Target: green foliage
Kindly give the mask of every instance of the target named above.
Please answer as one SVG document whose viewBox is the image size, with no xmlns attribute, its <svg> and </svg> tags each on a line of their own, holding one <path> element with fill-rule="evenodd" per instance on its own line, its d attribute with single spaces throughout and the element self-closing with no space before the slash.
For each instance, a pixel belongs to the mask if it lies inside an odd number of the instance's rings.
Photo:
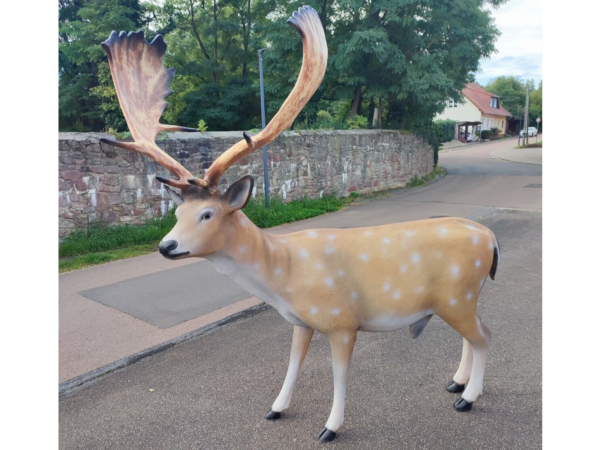
<svg viewBox="0 0 600 450">
<path fill-rule="evenodd" d="M 492 137 L 497 137 L 501 129 L 494 127 L 490 129 L 490 130 Z"/>
<path fill-rule="evenodd" d="M 347 0 L 341 3 L 322 0 L 264 0 L 258 3 L 247 0 L 204 1 L 196 0 L 59 0 L 59 125 L 61 130 L 97 131 L 109 128 L 125 132 L 126 126 L 118 104 L 105 56 L 99 44 L 113 31 L 145 29 L 148 41 L 160 32 L 169 44 L 164 66 L 177 69 L 170 87 L 174 90 L 162 121 L 192 127 L 202 119 L 210 130 L 246 130 L 261 127 L 257 50 L 264 48 L 265 99 L 268 119 L 277 111 L 295 83 L 302 62 L 302 45 L 296 31 L 285 24 L 291 14 L 304 4 L 314 6 L 324 24 L 330 58 L 323 83 L 295 121 L 294 128 L 370 128 L 377 108 L 382 109 L 382 127 L 413 130 L 425 126 L 442 107 L 447 98 L 460 99 L 460 91 L 478 69 L 478 61 L 492 53 L 498 33 L 488 7 L 500 5 L 505 0 L 409 0 L 381 1 Z"/>
<path fill-rule="evenodd" d="M 207 125 L 203 119 L 201 119 L 198 123 L 197 127 L 198 131 L 199 131 L 202 133 L 206 132 L 208 130 L 208 126 Z"/>
<path fill-rule="evenodd" d="M 516 76 L 501 76 L 491 81 L 484 89 L 499 96 L 502 106 L 510 112 L 516 118 L 524 116 L 524 112 L 526 100 L 526 90 L 528 85 L 530 88 L 529 125 L 522 127 L 533 126 L 537 127 L 536 118 L 542 116 L 542 81 L 539 84 L 536 90 L 534 80 L 526 81 Z M 542 125 L 540 122 L 540 130 Z"/>
<path fill-rule="evenodd" d="M 438 120 L 434 123 L 441 128 L 442 136 L 442 142 L 447 142 L 452 140 L 455 138 L 456 128 L 456 121 L 448 119 L 449 120 Z"/>
<path fill-rule="evenodd" d="M 368 119 L 366 117 L 359 115 L 355 115 L 355 116 L 347 120 L 347 128 L 352 130 L 353 129 L 362 129 L 367 128 L 368 123 Z"/>
<path fill-rule="evenodd" d="M 491 130 L 482 130 L 481 133 L 481 138 L 485 140 L 490 139 L 492 134 Z"/>
<path fill-rule="evenodd" d="M 439 156 L 439 149 L 442 144 L 443 140 L 443 129 L 439 124 L 435 123 L 431 123 L 428 125 L 419 127 L 414 130 L 413 129 L 414 133 L 421 137 L 427 142 L 431 145 L 434 153 L 434 167 L 437 167 Z"/>
</svg>

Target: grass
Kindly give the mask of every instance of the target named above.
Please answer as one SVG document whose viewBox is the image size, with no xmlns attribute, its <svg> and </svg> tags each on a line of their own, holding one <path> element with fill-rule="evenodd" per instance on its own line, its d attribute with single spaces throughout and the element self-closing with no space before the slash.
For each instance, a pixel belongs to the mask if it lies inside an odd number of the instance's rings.
<svg viewBox="0 0 600 450">
<path fill-rule="evenodd" d="M 521 145 L 514 148 L 538 148 L 542 147 L 542 140 L 537 141 L 539 142 L 531 142 L 527 145 Z"/>
<path fill-rule="evenodd" d="M 442 167 L 439 166 L 434 168 L 434 170 L 424 176 L 419 178 L 420 177 L 415 176 L 411 181 L 406 184 L 407 187 L 416 187 L 421 186 L 426 184 L 438 175 L 443 176 L 448 172 Z"/>
<path fill-rule="evenodd" d="M 176 222 L 174 211 L 170 211 L 164 218 L 150 220 L 146 224 L 137 226 L 131 225 L 110 226 L 103 224 L 94 224 L 87 230 L 81 230 L 68 235 L 59 247 L 59 272 L 61 273 L 118 260 L 139 256 L 157 251 L 160 240 L 172 229 Z M 244 213 L 260 228 L 268 228 L 314 217 L 331 212 L 338 211 L 355 202 L 366 201 L 386 195 L 386 191 L 380 191 L 372 194 L 360 195 L 352 192 L 349 197 L 326 196 L 315 199 L 305 199 L 286 203 L 279 199 L 271 199 L 270 208 L 266 209 L 263 200 L 251 199 L 244 209 Z M 437 166 L 432 172 L 420 178 L 416 177 L 405 186 L 415 187 L 424 185 L 437 176 L 446 174 L 446 169 Z"/>
<path fill-rule="evenodd" d="M 151 220 L 141 226 L 127 225 L 109 226 L 102 224 L 94 224 L 87 230 L 81 230 L 68 235 L 59 247 L 59 272 L 61 273 L 90 266 L 146 254 L 156 251 L 160 240 L 172 229 L 176 222 L 173 210 L 165 218 Z M 264 201 L 252 199 L 244 209 L 244 213 L 260 228 L 268 228 L 283 224 L 315 217 L 330 212 L 338 211 L 358 198 L 358 194 L 353 193 L 349 197 L 339 198 L 332 196 L 326 196 L 316 199 L 305 199 L 286 203 L 278 199 L 271 199 L 270 208 L 265 208 Z"/>
</svg>

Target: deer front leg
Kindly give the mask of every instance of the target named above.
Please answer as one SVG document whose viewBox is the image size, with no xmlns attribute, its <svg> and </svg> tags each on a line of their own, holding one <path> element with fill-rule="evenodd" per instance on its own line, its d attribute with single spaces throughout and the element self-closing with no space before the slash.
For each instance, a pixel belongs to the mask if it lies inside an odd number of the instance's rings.
<svg viewBox="0 0 600 450">
<path fill-rule="evenodd" d="M 291 351 L 287 374 L 282 388 L 277 398 L 266 416 L 267 420 L 278 420 L 281 416 L 281 412 L 289 407 L 294 387 L 302 364 L 314 333 L 314 329 L 294 326 Z"/>
<path fill-rule="evenodd" d="M 332 362 L 334 386 L 334 397 L 332 409 L 328 420 L 325 427 L 318 437 L 321 442 L 328 442 L 332 440 L 336 437 L 336 431 L 340 428 L 344 421 L 344 411 L 347 380 L 351 359 L 356 339 L 357 330 L 341 332 L 335 332 L 328 335 L 332 351 Z"/>
</svg>

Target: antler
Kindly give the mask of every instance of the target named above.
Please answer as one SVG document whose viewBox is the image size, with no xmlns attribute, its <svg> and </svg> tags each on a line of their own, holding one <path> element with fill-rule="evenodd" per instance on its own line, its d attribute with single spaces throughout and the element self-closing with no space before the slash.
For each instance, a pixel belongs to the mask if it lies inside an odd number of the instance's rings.
<svg viewBox="0 0 600 450">
<path fill-rule="evenodd" d="M 166 70 L 163 66 L 163 59 L 166 49 L 166 44 L 161 35 L 157 35 L 150 44 L 145 40 L 143 31 L 117 34 L 114 30 L 102 46 L 107 55 L 112 76 L 121 108 L 135 142 L 120 142 L 104 139 L 100 141 L 110 145 L 140 153 L 151 158 L 171 172 L 179 180 L 167 180 L 161 177 L 156 177 L 159 181 L 181 189 L 189 186 L 188 180 L 194 176 L 178 162 L 158 147 L 155 142 L 158 133 L 165 131 L 198 131 L 192 128 L 161 124 L 159 120 L 165 108 L 168 104 L 164 99 L 174 92 L 168 88 L 174 74 L 174 69 Z"/>
<path fill-rule="evenodd" d="M 191 178 L 190 183 L 200 186 L 216 186 L 220 177 L 231 165 L 240 159 L 274 140 L 281 132 L 290 127 L 297 116 L 318 88 L 324 76 L 326 70 L 328 54 L 327 45 L 323 28 L 317 12 L 311 6 L 303 6 L 289 18 L 288 23 L 297 29 L 302 39 L 303 45 L 303 64 L 297 82 L 286 100 L 264 130 L 252 138 L 244 132 L 244 139 L 235 144 L 217 158 L 206 172 L 203 180 Z"/>
</svg>

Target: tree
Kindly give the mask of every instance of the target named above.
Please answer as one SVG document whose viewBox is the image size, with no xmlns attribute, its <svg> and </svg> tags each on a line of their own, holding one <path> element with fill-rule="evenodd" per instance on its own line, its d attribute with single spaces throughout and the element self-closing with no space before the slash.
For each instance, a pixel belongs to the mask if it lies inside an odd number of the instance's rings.
<svg viewBox="0 0 600 450">
<path fill-rule="evenodd" d="M 529 86 L 530 90 L 529 119 L 529 124 L 526 126 L 537 126 L 536 118 L 541 117 L 542 111 L 542 81 L 536 90 L 534 80 L 524 81 L 519 76 L 501 76 L 487 83 L 486 90 L 499 96 L 501 105 L 511 113 L 513 117 L 518 118 L 524 114 L 527 87 Z M 522 128 L 527 128 L 524 124 Z"/>
<path fill-rule="evenodd" d="M 126 128 L 116 97 L 105 55 L 99 44 L 108 38 L 112 30 L 136 30 L 142 27 L 142 9 L 138 0 L 59 0 L 59 126 L 64 130 L 101 130 L 107 126 L 122 130 Z"/>
</svg>

